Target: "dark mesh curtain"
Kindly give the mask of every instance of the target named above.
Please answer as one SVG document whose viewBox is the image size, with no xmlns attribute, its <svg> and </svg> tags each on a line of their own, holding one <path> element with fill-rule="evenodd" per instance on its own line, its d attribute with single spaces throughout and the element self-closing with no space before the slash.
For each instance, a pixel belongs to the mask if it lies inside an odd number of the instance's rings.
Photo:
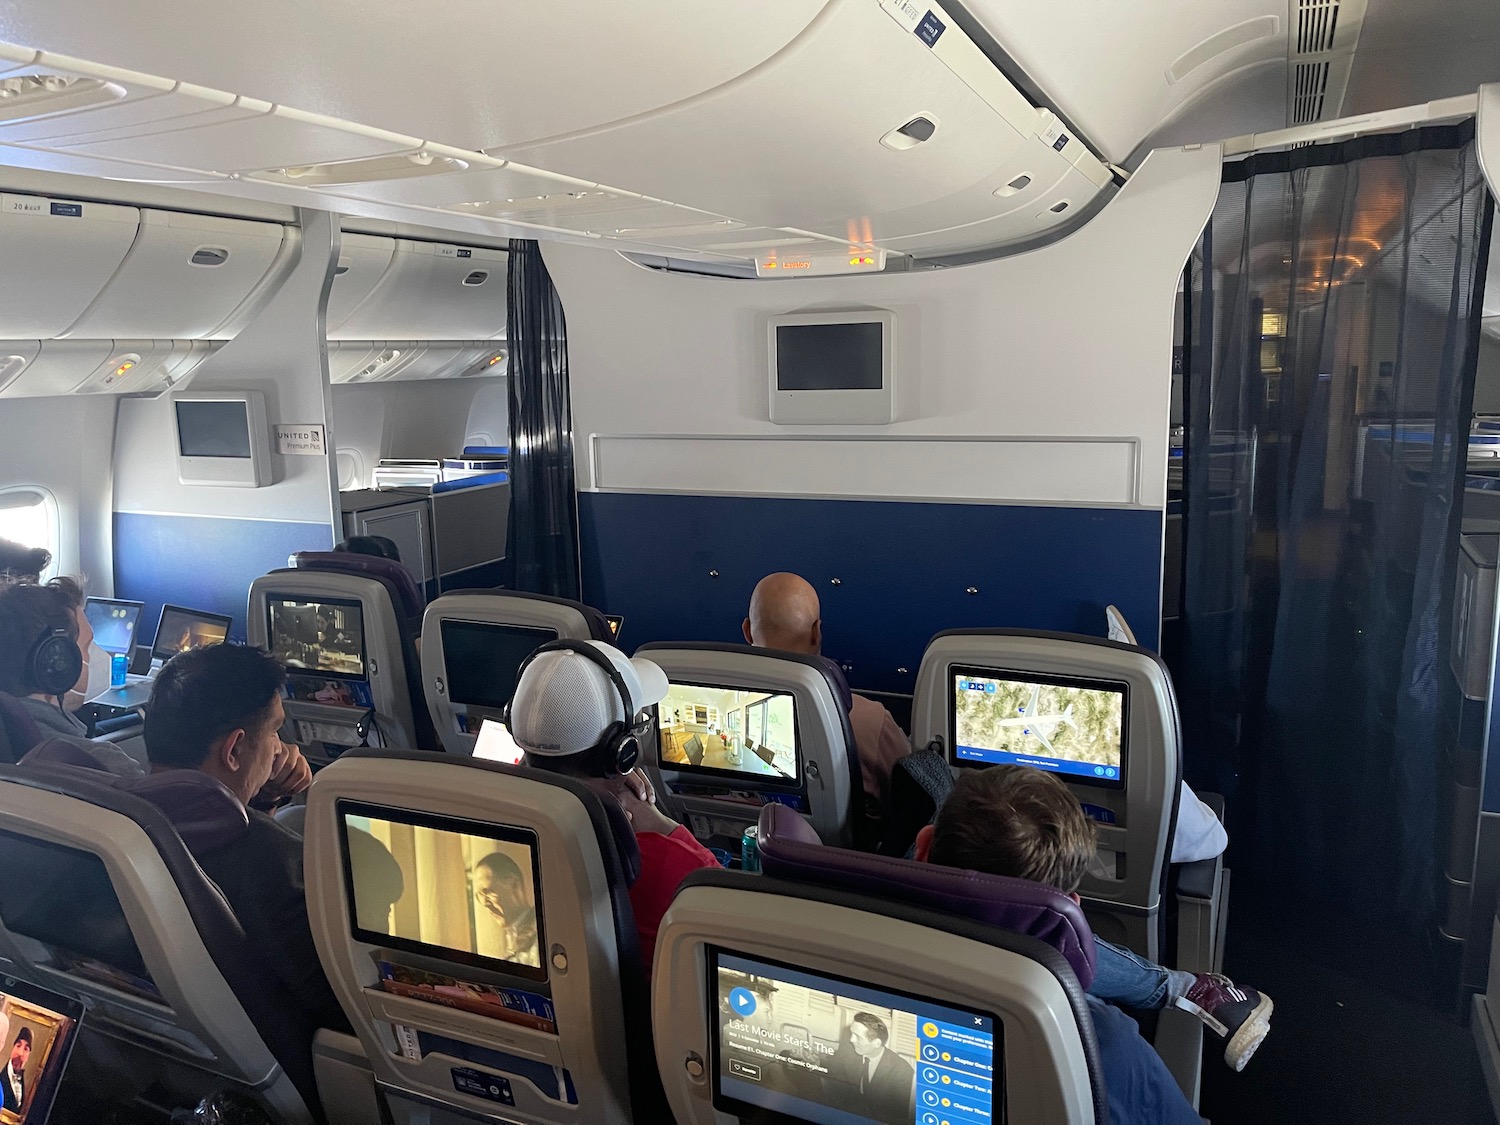
<svg viewBox="0 0 1500 1125">
<path fill-rule="evenodd" d="M 561 303 L 535 240 L 512 240 L 509 256 L 507 334 L 509 349 L 509 403 L 511 499 L 507 538 L 508 585 L 515 589 L 577 599 L 580 591 L 577 511 L 573 463 L 572 430 L 565 319 Z"/>
<path fill-rule="evenodd" d="M 1439 711 L 1478 340 L 1478 300 L 1487 257 L 1490 209 L 1468 124 L 1259 155 L 1226 167 L 1221 195 L 1192 266 L 1187 301 L 1188 346 L 1182 689 L 1190 780 L 1228 794 L 1236 869 L 1352 908 L 1366 916 L 1431 921 L 1438 875 L 1437 812 L 1445 724 Z"/>
</svg>

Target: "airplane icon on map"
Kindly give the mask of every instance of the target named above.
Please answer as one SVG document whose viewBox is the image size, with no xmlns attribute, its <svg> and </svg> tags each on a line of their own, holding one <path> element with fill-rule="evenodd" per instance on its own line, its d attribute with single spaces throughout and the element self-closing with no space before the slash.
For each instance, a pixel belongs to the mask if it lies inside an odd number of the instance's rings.
<svg viewBox="0 0 1500 1125">
<path fill-rule="evenodd" d="M 1025 706 L 1018 708 L 1019 717 L 1000 719 L 997 724 L 1004 728 L 1022 728 L 1023 735 L 1035 738 L 1052 754 L 1057 753 L 1048 736 L 1055 736 L 1058 728 L 1065 725 L 1075 731 L 1079 729 L 1073 718 L 1073 706 L 1070 702 L 1061 714 L 1040 716 L 1035 713 L 1039 704 L 1040 685 L 1034 685 L 1029 701 Z"/>
</svg>

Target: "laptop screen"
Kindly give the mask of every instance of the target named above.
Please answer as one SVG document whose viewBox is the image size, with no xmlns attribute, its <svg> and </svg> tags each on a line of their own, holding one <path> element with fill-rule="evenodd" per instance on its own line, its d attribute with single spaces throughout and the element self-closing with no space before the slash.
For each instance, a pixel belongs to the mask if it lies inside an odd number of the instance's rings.
<svg viewBox="0 0 1500 1125">
<path fill-rule="evenodd" d="M 0 1068 L 0 1119 L 20 1125 L 46 1125 L 85 1010 L 81 1003 L 68 997 L 8 976 L 0 979 Z"/>
<path fill-rule="evenodd" d="M 85 609 L 86 617 L 93 631 L 95 642 L 101 649 L 112 654 L 131 654 L 134 648 L 137 628 L 143 608 L 143 602 L 90 597 L 86 599 Z"/>
</svg>

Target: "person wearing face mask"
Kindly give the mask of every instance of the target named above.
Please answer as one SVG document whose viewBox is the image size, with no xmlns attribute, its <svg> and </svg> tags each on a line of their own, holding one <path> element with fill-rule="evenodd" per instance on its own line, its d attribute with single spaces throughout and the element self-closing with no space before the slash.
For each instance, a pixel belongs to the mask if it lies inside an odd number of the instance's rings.
<svg viewBox="0 0 1500 1125">
<path fill-rule="evenodd" d="M 109 687 L 110 656 L 93 643 L 93 631 L 85 616 L 83 590 L 74 578 L 57 578 L 44 585 L 19 584 L 0 586 L 0 691 L 13 696 L 46 737 L 61 737 L 76 743 L 109 771 L 124 777 L 142 776 L 146 768 L 115 745 L 88 740 L 86 727 L 70 711 Z M 53 638 L 69 641 L 76 647 L 78 671 L 73 685 L 59 691 L 57 682 L 42 682 L 57 674 L 58 666 L 37 659 L 44 643 Z"/>
</svg>

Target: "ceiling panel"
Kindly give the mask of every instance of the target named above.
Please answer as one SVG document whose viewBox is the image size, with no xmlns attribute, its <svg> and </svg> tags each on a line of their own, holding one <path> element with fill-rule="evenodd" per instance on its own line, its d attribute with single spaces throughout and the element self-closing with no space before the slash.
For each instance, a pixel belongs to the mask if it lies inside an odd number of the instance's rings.
<svg viewBox="0 0 1500 1125">
<path fill-rule="evenodd" d="M 418 6 L 345 0 L 265 0 L 236 4 L 180 0 L 136 0 L 129 4 L 103 4 L 93 0 L 0 4 L 0 40 L 92 59 L 470 149 L 505 146 L 586 129 L 672 104 L 741 75 L 780 50 L 815 18 L 827 0 L 549 0 L 545 3 L 497 5 L 490 0 L 454 0 Z"/>
</svg>

